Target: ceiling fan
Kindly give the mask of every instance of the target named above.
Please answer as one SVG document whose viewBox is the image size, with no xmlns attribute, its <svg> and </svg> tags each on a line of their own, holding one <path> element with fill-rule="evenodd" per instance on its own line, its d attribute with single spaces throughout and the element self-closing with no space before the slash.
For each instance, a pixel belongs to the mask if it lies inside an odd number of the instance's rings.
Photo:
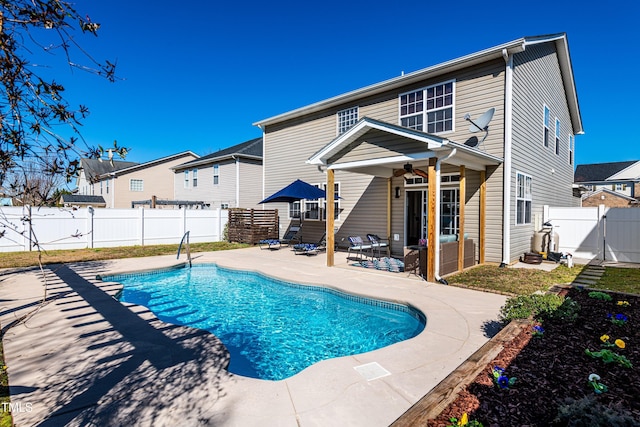
<svg viewBox="0 0 640 427">
<path fill-rule="evenodd" d="M 397 169 L 393 172 L 394 177 L 404 176 L 405 178 L 409 178 L 413 175 L 415 175 L 425 178 L 423 179 L 428 179 L 428 174 L 424 171 L 420 169 L 414 169 L 411 163 L 406 163 L 402 169 Z"/>
</svg>

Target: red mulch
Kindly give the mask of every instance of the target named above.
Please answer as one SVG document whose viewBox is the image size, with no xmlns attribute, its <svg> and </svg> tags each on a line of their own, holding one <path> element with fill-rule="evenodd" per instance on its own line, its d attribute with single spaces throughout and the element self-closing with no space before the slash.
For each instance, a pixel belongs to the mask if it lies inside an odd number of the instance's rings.
<svg viewBox="0 0 640 427">
<path fill-rule="evenodd" d="M 582 306 L 577 319 L 574 323 L 558 320 L 545 320 L 543 325 L 545 331 L 543 337 L 532 337 L 531 329 L 527 328 L 508 345 L 435 421 L 429 421 L 428 426 L 441 427 L 451 425 L 450 418 L 455 417 L 459 419 L 465 411 L 470 419 L 478 420 L 485 426 L 530 426 L 573 425 L 563 421 L 555 421 L 560 406 L 568 403 L 567 398 L 579 400 L 587 396 L 594 400 L 584 407 L 613 408 L 629 417 L 621 425 L 640 425 L 640 297 L 612 294 L 613 299 L 610 303 L 588 297 L 589 291 L 571 290 L 568 295 Z M 619 338 L 625 341 L 626 349 L 611 348 L 616 352 L 627 357 L 634 366 L 631 370 L 614 363 L 606 364 L 600 359 L 593 358 L 584 353 L 586 348 L 596 352 L 602 348 L 600 338 L 604 334 L 610 335 L 611 342 Z M 503 367 L 508 378 L 517 377 L 516 383 L 508 389 L 500 389 L 492 383 L 492 371 L 494 366 Z M 608 387 L 608 391 L 597 396 L 587 379 L 592 372 L 600 375 L 602 383 Z M 623 326 L 614 325 L 607 317 L 609 313 L 613 314 L 624 313 L 630 320 Z M 616 305 L 619 300 L 628 301 L 631 305 L 627 307 Z M 594 420 L 581 424 L 574 419 L 575 425 L 593 425 Z M 629 422 L 630 417 L 636 420 Z"/>
</svg>

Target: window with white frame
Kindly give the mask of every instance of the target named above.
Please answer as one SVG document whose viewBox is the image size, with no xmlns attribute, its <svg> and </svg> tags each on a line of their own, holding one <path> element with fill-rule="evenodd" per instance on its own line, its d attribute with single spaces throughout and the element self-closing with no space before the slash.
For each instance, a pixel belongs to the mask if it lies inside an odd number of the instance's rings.
<svg viewBox="0 0 640 427">
<path fill-rule="evenodd" d="M 190 176 L 190 172 L 189 170 L 185 170 L 184 173 L 184 188 L 189 188 Z"/>
<path fill-rule="evenodd" d="M 430 133 L 439 133 L 453 131 L 454 103 L 454 92 L 455 88 L 454 81 L 450 81 L 435 85 L 416 91 L 400 95 L 400 123 L 402 126 Z"/>
<path fill-rule="evenodd" d="M 229 209 L 229 204 L 227 203 L 221 203 L 221 209 Z"/>
<path fill-rule="evenodd" d="M 622 183 L 617 183 L 615 186 L 615 190 L 618 191 L 625 191 L 627 187 L 627 185 Z"/>
<path fill-rule="evenodd" d="M 320 200 L 304 200 L 304 218 L 311 220 L 320 220 L 320 207 L 321 205 Z M 321 188 L 321 184 L 313 184 L 317 188 Z"/>
<path fill-rule="evenodd" d="M 301 202 L 299 201 L 289 202 L 289 219 L 300 218 L 300 210 Z"/>
<path fill-rule="evenodd" d="M 334 220 L 339 220 L 340 214 L 340 182 L 334 182 Z M 322 217 L 325 221 L 327 217 L 327 203 L 326 199 L 322 199 L 322 204 L 321 208 L 323 213 Z M 323 188 L 326 193 L 327 187 L 327 183 L 323 183 Z"/>
<path fill-rule="evenodd" d="M 214 185 L 218 185 L 219 183 L 219 166 L 220 165 L 217 164 L 213 165 L 213 183 Z"/>
<path fill-rule="evenodd" d="M 544 104 L 543 121 L 543 142 L 545 147 L 548 147 L 549 143 L 549 139 L 550 135 L 549 136 L 550 128 L 549 130 L 550 124 L 550 112 L 549 108 L 545 105 Z"/>
<path fill-rule="evenodd" d="M 130 179 L 130 191 L 141 192 L 144 190 L 143 187 L 143 180 L 141 179 Z"/>
<path fill-rule="evenodd" d="M 198 181 L 198 169 L 193 169 L 192 172 L 192 185 L 194 188 L 197 187 Z"/>
<path fill-rule="evenodd" d="M 568 159 L 569 165 L 573 165 L 574 159 L 574 149 L 575 139 L 574 135 L 569 135 L 569 142 L 568 144 L 569 148 Z"/>
<path fill-rule="evenodd" d="M 109 194 L 109 182 L 110 180 L 108 179 L 104 182 L 106 182 L 106 194 Z"/>
<path fill-rule="evenodd" d="M 459 188 L 442 188 L 440 194 L 441 194 L 440 205 L 441 206 L 440 213 L 440 233 L 444 235 L 454 235 L 458 234 L 459 228 L 459 210 L 460 206 L 459 193 Z"/>
<path fill-rule="evenodd" d="M 556 117 L 555 124 L 555 151 L 556 155 L 559 155 L 560 135 L 560 131 L 561 127 L 560 120 Z"/>
<path fill-rule="evenodd" d="M 103 193 L 103 181 L 100 181 L 100 195 L 104 194 Z"/>
<path fill-rule="evenodd" d="M 517 171 L 516 176 L 516 225 L 530 224 L 532 216 L 532 177 Z"/>
<path fill-rule="evenodd" d="M 353 107 L 339 111 L 338 110 L 337 117 L 337 131 L 339 135 L 345 132 L 353 126 L 358 120 L 358 107 Z"/>
</svg>

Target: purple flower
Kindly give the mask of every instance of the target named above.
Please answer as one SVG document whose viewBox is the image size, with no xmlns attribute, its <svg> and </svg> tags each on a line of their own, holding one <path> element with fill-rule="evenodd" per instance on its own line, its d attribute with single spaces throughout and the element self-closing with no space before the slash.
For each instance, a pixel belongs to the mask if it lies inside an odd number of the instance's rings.
<svg viewBox="0 0 640 427">
<path fill-rule="evenodd" d="M 496 381 L 499 387 L 503 389 L 505 389 L 509 387 L 509 379 L 507 376 L 501 375 L 497 378 L 497 380 Z"/>
</svg>

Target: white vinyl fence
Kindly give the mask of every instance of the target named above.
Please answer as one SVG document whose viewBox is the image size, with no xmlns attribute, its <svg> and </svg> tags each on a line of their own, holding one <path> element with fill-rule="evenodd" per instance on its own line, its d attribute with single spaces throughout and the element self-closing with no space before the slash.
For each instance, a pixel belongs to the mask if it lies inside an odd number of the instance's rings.
<svg viewBox="0 0 640 427">
<path fill-rule="evenodd" d="M 38 242 L 43 250 L 92 248 L 107 247 L 161 244 L 179 244 L 185 232 L 189 231 L 189 239 L 191 243 L 221 241 L 228 218 L 228 210 L 193 210 L 189 209 L 169 210 L 136 208 L 138 209 L 95 209 L 91 207 L 74 210 L 66 208 L 41 208 L 24 206 L 26 207 L 0 207 L 0 252 L 23 251 L 34 250 L 34 242 Z"/>
<path fill-rule="evenodd" d="M 570 252 L 575 257 L 621 262 L 640 263 L 640 208 L 607 208 L 602 205 L 598 207 L 545 207 L 544 214 L 544 221 L 550 221 L 559 237 L 559 252 Z"/>
</svg>

